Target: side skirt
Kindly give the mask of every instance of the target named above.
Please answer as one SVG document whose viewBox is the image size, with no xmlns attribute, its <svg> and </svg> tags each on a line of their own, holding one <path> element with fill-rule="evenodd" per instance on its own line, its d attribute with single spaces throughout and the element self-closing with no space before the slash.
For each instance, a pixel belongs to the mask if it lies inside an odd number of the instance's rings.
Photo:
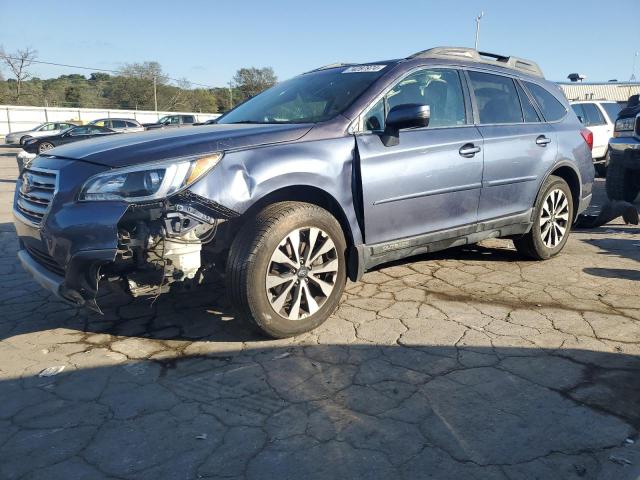
<svg viewBox="0 0 640 480">
<path fill-rule="evenodd" d="M 515 215 L 493 219 L 474 224 L 441 231 L 433 232 L 377 244 L 356 246 L 350 253 L 350 280 L 357 281 L 368 270 L 378 265 L 421 254 L 434 252 L 457 246 L 473 244 L 485 239 L 526 234 L 532 228 L 532 208 L 524 212 Z"/>
</svg>

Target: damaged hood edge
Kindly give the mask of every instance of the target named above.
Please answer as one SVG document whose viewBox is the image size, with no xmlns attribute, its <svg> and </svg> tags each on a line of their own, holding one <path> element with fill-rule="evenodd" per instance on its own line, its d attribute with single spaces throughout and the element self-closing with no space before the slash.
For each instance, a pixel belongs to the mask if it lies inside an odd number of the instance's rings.
<svg viewBox="0 0 640 480">
<path fill-rule="evenodd" d="M 155 130 L 132 134 L 111 135 L 105 138 L 86 140 L 55 148 L 47 152 L 47 156 L 83 161 L 113 168 L 122 167 L 183 156 L 203 154 L 220 151 L 255 147 L 298 140 L 304 136 L 313 128 L 313 124 L 220 124 L 222 125 L 199 126 L 170 130 Z"/>
</svg>

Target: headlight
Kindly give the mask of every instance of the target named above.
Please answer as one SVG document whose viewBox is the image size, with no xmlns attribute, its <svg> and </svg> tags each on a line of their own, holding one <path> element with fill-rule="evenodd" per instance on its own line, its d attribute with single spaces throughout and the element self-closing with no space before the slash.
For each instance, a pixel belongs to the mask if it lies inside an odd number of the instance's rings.
<svg viewBox="0 0 640 480">
<path fill-rule="evenodd" d="M 615 131 L 630 131 L 634 129 L 636 118 L 621 118 L 623 119 L 618 119 L 615 124 Z"/>
<path fill-rule="evenodd" d="M 79 200 L 92 201 L 115 200 L 123 200 L 129 202 L 151 201 L 165 198 L 191 185 L 214 167 L 221 159 L 223 154 L 219 152 L 207 156 L 183 157 L 160 162 L 149 163 L 123 168 L 115 169 L 92 176 L 83 186 L 79 196 Z"/>
</svg>

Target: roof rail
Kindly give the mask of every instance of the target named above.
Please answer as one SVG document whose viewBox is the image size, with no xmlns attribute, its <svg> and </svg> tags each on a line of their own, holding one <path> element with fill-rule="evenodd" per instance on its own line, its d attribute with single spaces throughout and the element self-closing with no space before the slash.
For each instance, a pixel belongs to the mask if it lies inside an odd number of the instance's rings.
<svg viewBox="0 0 640 480">
<path fill-rule="evenodd" d="M 544 74 L 536 62 L 513 56 L 507 56 L 485 52 L 478 51 L 472 48 L 462 47 L 436 47 L 415 53 L 407 58 L 411 59 L 418 58 L 432 58 L 466 60 L 476 62 L 500 66 L 513 69 L 531 75 L 539 76 L 544 78 Z"/>
</svg>

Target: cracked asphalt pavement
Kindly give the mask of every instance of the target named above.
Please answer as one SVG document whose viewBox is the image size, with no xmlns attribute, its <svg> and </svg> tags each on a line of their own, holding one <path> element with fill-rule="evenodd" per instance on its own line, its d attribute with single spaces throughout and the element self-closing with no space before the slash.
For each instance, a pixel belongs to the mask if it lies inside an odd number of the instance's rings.
<svg viewBox="0 0 640 480">
<path fill-rule="evenodd" d="M 348 284 L 340 309 L 318 330 L 293 339 L 272 341 L 256 336 L 236 320 L 219 283 L 162 296 L 157 301 L 137 300 L 107 308 L 102 316 L 71 307 L 49 296 L 16 263 L 17 244 L 10 211 L 15 175 L 15 149 L 0 148 L 0 479 L 196 479 L 329 479 L 637 479 L 640 475 L 640 270 L 640 228 L 619 223 L 573 233 L 562 255 L 546 262 L 521 261 L 509 241 L 493 240 L 387 266 L 366 274 L 360 283 Z M 603 182 L 598 180 L 594 209 L 604 203 Z M 50 366 L 55 368 L 51 377 L 39 375 Z"/>
</svg>

